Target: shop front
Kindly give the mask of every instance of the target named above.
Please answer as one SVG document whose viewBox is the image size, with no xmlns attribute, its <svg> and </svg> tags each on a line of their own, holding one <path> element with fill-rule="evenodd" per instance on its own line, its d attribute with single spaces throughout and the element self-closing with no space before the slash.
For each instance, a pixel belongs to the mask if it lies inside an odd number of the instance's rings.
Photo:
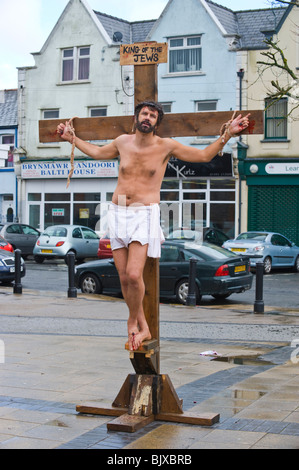
<svg viewBox="0 0 299 470">
<path fill-rule="evenodd" d="M 22 215 L 23 221 L 42 231 L 50 225 L 63 224 L 80 224 L 91 228 L 100 234 L 104 234 L 107 228 L 107 210 L 117 183 L 118 171 L 118 161 L 76 161 L 74 173 L 68 189 L 66 189 L 67 179 L 71 164 L 67 161 L 41 161 L 23 162 L 21 168 L 21 179 L 25 188 L 22 192 L 24 201 Z M 222 157 L 217 157 L 209 164 L 193 164 L 173 159 L 169 162 L 161 188 L 161 223 L 166 236 L 174 229 L 185 226 L 198 230 L 210 226 L 221 230 L 233 238 L 235 232 L 236 210 L 236 181 L 232 174 L 232 155 L 226 154 Z"/>
<path fill-rule="evenodd" d="M 22 163 L 21 176 L 26 188 L 24 192 L 25 202 L 23 206 L 26 212 L 25 217 L 28 224 L 42 231 L 51 225 L 64 224 L 77 224 L 87 226 L 101 234 L 105 229 L 104 224 L 105 215 L 104 208 L 111 199 L 117 182 L 118 170 L 118 161 L 112 161 L 77 161 L 72 179 L 68 188 L 66 188 L 67 180 L 70 169 L 70 163 L 65 161 L 53 162 L 30 162 Z"/>
<path fill-rule="evenodd" d="M 166 235 L 173 230 L 184 227 L 201 231 L 203 227 L 211 227 L 219 229 L 230 237 L 234 236 L 237 216 L 236 211 L 236 180 L 233 174 L 232 155 L 227 153 L 221 157 L 217 156 L 209 163 L 192 163 L 171 159 L 167 168 L 161 190 L 161 217 L 162 227 Z"/>
<path fill-rule="evenodd" d="M 249 158 L 244 161 L 244 173 L 248 189 L 248 230 L 265 230 L 278 232 L 284 235 L 299 246 L 299 158 L 289 159 L 283 159 L 279 158 L 267 159 Z"/>
</svg>

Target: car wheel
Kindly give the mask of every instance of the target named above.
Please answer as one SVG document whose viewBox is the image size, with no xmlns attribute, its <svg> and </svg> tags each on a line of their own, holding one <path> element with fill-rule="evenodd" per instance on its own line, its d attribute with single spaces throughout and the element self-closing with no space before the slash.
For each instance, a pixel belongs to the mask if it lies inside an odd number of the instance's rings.
<svg viewBox="0 0 299 470">
<path fill-rule="evenodd" d="M 264 260 L 264 273 L 266 274 L 270 274 L 270 273 L 272 269 L 272 261 L 270 257 L 268 255 Z"/>
<path fill-rule="evenodd" d="M 100 281 L 97 276 L 91 273 L 86 273 L 81 277 L 80 282 L 80 286 L 82 293 L 89 294 L 101 294 L 102 290 L 102 286 Z"/>
<path fill-rule="evenodd" d="M 35 262 L 39 264 L 42 264 L 43 263 L 45 259 L 44 257 L 39 255 L 35 255 L 34 258 Z"/>
<path fill-rule="evenodd" d="M 180 281 L 179 282 L 176 287 L 176 298 L 177 302 L 186 305 L 187 301 L 188 291 L 188 285 L 189 287 L 188 279 L 184 279 Z M 199 303 L 201 299 L 201 294 L 200 296 L 198 288 L 196 285 L 196 302 Z"/>
<path fill-rule="evenodd" d="M 299 272 L 299 257 L 298 255 L 295 261 L 294 268 L 295 273 L 296 272 Z"/>
</svg>

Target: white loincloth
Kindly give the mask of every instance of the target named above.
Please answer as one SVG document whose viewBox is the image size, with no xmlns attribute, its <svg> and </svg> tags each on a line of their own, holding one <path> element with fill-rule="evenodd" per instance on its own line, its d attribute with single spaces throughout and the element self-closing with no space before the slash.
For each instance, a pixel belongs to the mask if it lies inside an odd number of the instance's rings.
<svg viewBox="0 0 299 470">
<path fill-rule="evenodd" d="M 142 245 L 148 244 L 148 249 L 147 253 L 148 257 L 157 258 L 161 257 L 161 244 L 164 240 L 164 236 L 160 224 L 160 209 L 158 204 L 154 204 L 147 206 L 122 206 L 111 203 L 109 207 L 108 216 L 109 233 L 112 250 L 128 247 L 131 242 L 137 241 Z"/>
</svg>

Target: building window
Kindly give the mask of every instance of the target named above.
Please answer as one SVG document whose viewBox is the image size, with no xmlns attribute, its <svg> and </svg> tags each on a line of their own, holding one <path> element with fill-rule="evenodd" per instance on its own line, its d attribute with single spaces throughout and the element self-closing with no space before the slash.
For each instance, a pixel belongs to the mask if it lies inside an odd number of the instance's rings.
<svg viewBox="0 0 299 470">
<path fill-rule="evenodd" d="M 265 104 L 265 139 L 273 140 L 282 139 L 287 139 L 287 109 L 288 103 L 287 98 L 283 98 L 276 102 L 274 102 L 270 99 L 266 99 Z"/>
<path fill-rule="evenodd" d="M 194 37 L 187 37 L 173 38 L 169 40 L 169 72 L 172 73 L 189 72 L 200 71 L 202 67 L 202 57 L 201 40 L 201 36 Z"/>
<path fill-rule="evenodd" d="M 163 103 L 160 103 L 164 112 L 164 113 L 168 114 L 166 113 L 171 113 L 172 111 L 172 103 L 170 102 L 165 103 L 167 102 Z"/>
<path fill-rule="evenodd" d="M 1 144 L 9 146 L 8 154 L 6 159 L 5 160 L 5 167 L 13 167 L 14 165 L 13 153 L 14 147 L 14 135 L 10 134 L 12 135 L 1 135 L 0 138 L 0 142 Z"/>
<path fill-rule="evenodd" d="M 90 117 L 103 117 L 107 116 L 107 107 L 102 106 L 100 107 L 94 107 L 90 108 Z"/>
<path fill-rule="evenodd" d="M 0 135 L 1 140 L 1 144 L 13 146 L 14 144 L 14 135 L 2 135 L 1 137 Z"/>
<path fill-rule="evenodd" d="M 196 108 L 196 112 L 203 112 L 216 111 L 217 109 L 217 100 L 202 100 L 204 101 L 199 101 L 195 102 Z"/>
<path fill-rule="evenodd" d="M 48 109 L 46 110 L 42 110 L 42 119 L 58 119 L 59 117 L 59 110 L 57 109 Z"/>
<path fill-rule="evenodd" d="M 79 81 L 84 80 L 88 80 L 90 72 L 90 47 L 75 47 L 62 50 L 62 82 Z"/>
</svg>

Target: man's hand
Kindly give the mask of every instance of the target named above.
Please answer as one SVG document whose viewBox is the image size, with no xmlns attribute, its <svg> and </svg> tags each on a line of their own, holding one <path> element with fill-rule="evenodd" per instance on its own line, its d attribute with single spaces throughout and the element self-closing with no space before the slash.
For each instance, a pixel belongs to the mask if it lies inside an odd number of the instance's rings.
<svg viewBox="0 0 299 470">
<path fill-rule="evenodd" d="M 63 140 L 65 140 L 71 143 L 72 143 L 74 135 L 74 133 L 70 124 L 70 121 L 66 121 L 66 123 L 65 124 L 61 123 L 57 126 L 57 132 Z"/>
<path fill-rule="evenodd" d="M 241 114 L 234 119 L 232 121 L 229 125 L 227 129 L 230 136 L 234 136 L 238 134 L 248 127 L 249 125 L 249 119 L 250 114 L 248 114 L 245 116 L 243 118 Z"/>
</svg>

